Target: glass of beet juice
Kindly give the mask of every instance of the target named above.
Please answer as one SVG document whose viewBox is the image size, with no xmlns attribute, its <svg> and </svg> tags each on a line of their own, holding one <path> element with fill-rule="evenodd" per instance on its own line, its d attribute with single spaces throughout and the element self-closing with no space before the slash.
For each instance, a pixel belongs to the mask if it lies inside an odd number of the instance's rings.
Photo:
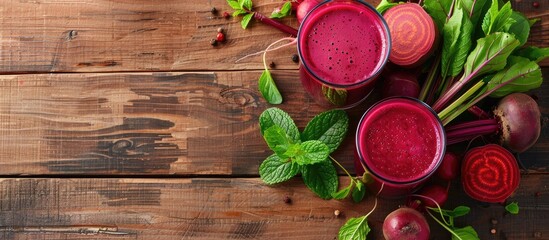
<svg viewBox="0 0 549 240">
<path fill-rule="evenodd" d="M 443 126 L 436 113 L 426 104 L 414 98 L 402 97 L 394 97 L 385 99 L 373 105 L 365 113 L 359 123 L 356 134 L 356 145 L 357 155 L 356 164 L 362 170 L 362 164 L 372 176 L 374 180 L 369 186 L 373 193 L 377 193 L 383 185 L 380 197 L 395 198 L 403 197 L 419 188 L 436 171 L 444 156 L 446 145 L 446 138 Z"/>
<path fill-rule="evenodd" d="M 375 80 L 388 60 L 391 44 L 388 28 L 383 18 L 372 6 L 361 0 L 333 0 L 322 2 L 317 6 L 303 19 L 298 32 L 298 52 L 302 64 L 300 68 L 300 79 L 305 89 L 314 100 L 322 106 L 330 108 L 349 108 L 355 106 L 366 98 L 373 88 Z"/>
</svg>

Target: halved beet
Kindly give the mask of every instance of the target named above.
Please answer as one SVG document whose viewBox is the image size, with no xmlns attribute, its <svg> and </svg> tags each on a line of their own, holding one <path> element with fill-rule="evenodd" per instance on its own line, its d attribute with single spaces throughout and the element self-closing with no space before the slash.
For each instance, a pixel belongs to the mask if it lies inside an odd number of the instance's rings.
<svg viewBox="0 0 549 240">
<path fill-rule="evenodd" d="M 436 47 L 438 31 L 433 20 L 419 4 L 415 3 L 404 3 L 393 7 L 386 11 L 384 17 L 388 25 L 390 32 L 392 45 L 389 60 L 395 64 L 406 67 L 413 67 L 422 64 L 434 51 Z"/>
<path fill-rule="evenodd" d="M 461 181 L 465 192 L 472 198 L 483 202 L 496 203 L 502 203 L 518 188 L 520 180 L 520 172 L 515 158 L 507 149 L 495 144 L 489 144 L 484 146 L 474 148 L 468 151 L 463 159 L 461 176 Z"/>
</svg>

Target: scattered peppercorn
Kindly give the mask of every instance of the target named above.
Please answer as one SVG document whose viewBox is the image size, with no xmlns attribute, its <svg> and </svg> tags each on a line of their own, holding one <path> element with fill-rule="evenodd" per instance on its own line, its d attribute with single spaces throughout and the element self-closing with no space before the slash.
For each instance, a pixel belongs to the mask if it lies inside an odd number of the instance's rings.
<svg viewBox="0 0 549 240">
<path fill-rule="evenodd" d="M 292 57 L 292 61 L 296 63 L 298 63 L 299 62 L 299 58 L 297 54 L 293 54 Z"/>
<path fill-rule="evenodd" d="M 222 18 L 229 19 L 231 17 L 230 13 L 226 12 L 223 12 L 222 16 L 224 17 Z"/>
<path fill-rule="evenodd" d="M 269 66 L 271 69 L 276 67 L 276 64 L 274 62 L 270 62 Z"/>
<path fill-rule="evenodd" d="M 216 46 L 218 42 L 216 39 L 212 39 L 211 38 L 210 43 L 212 46 Z"/>
<path fill-rule="evenodd" d="M 540 193 L 539 191 L 535 193 L 535 197 L 540 197 L 541 195 L 541 191 Z"/>
<path fill-rule="evenodd" d="M 492 218 L 491 221 L 492 224 L 495 225 L 498 223 L 498 220 L 494 218 Z"/>
<path fill-rule="evenodd" d="M 220 28 L 217 28 L 217 32 L 220 33 L 222 33 L 224 29 L 222 27 L 218 27 Z"/>
<path fill-rule="evenodd" d="M 539 2 L 535 1 L 532 3 L 532 5 L 534 8 L 538 8 L 540 6 Z"/>
<path fill-rule="evenodd" d="M 284 201 L 284 203 L 289 204 L 293 203 L 292 202 L 291 198 L 289 196 L 285 196 Z"/>
<path fill-rule="evenodd" d="M 335 217 L 339 217 L 341 213 L 340 210 L 335 210 L 334 213 Z"/>
<path fill-rule="evenodd" d="M 497 230 L 493 228 L 490 230 L 491 234 L 496 234 L 497 232 Z"/>
<path fill-rule="evenodd" d="M 216 38 L 217 41 L 220 42 L 225 42 L 226 38 L 225 40 L 225 34 L 222 32 L 218 32 Z"/>
<path fill-rule="evenodd" d="M 215 15 L 215 13 L 216 15 L 218 11 L 217 10 L 215 7 L 212 7 L 210 10 L 211 13 Z"/>
</svg>

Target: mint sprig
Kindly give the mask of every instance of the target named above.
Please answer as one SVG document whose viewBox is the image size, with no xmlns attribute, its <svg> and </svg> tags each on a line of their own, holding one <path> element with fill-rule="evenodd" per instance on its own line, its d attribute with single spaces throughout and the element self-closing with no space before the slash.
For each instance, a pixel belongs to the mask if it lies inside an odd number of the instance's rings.
<svg viewBox="0 0 549 240">
<path fill-rule="evenodd" d="M 268 157 L 261 165 L 259 171 L 261 179 L 268 184 L 273 184 L 285 181 L 300 173 L 307 187 L 320 197 L 324 199 L 331 199 L 337 190 L 339 182 L 336 169 L 330 160 L 329 154 L 335 151 L 344 139 L 348 129 L 348 115 L 342 110 L 332 110 L 324 112 L 314 117 L 307 125 L 304 131 L 300 133 L 292 118 L 285 112 L 278 108 L 274 107 L 265 110 L 259 118 L 260 131 L 269 147 L 275 154 Z M 341 194 L 343 198 L 349 195 L 352 189 L 356 189 L 360 192 L 362 188 L 357 186 L 356 179 L 352 179 L 349 191 Z M 357 192 L 357 199 L 362 194 Z"/>
<path fill-rule="evenodd" d="M 227 2 L 232 9 L 235 10 L 232 14 L 233 18 L 238 16 L 243 15 L 242 22 L 241 20 L 241 25 L 243 29 L 246 29 L 250 22 L 250 21 L 254 15 L 254 14 L 253 10 L 252 12 L 253 4 L 251 0 L 227 0 Z"/>
<path fill-rule="evenodd" d="M 291 1 L 286 1 L 280 9 L 275 9 L 272 13 L 270 17 L 271 18 L 282 18 L 290 15 L 291 13 L 291 9 L 292 5 Z"/>
</svg>

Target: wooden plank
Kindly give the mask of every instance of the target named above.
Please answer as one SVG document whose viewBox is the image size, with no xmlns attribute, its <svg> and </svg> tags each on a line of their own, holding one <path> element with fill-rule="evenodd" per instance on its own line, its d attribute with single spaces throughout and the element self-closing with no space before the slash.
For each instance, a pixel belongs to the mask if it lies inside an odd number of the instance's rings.
<svg viewBox="0 0 549 240">
<path fill-rule="evenodd" d="M 248 54 L 263 50 L 271 43 L 287 35 L 260 23 L 252 23 L 248 30 L 244 30 L 240 27 L 239 18 L 225 19 L 219 14 L 213 16 L 209 10 L 215 6 L 220 13 L 230 10 L 225 0 L 196 1 L 191 4 L 187 1 L 164 1 L 160 4 L 145 0 L 81 0 L 69 1 L 47 0 L 33 1 L 1 1 L 0 10 L 0 72 L 81 72 L 142 71 L 205 70 L 227 70 L 262 69 L 260 57 L 250 58 L 235 64 L 236 60 Z M 513 2 L 515 8 L 529 16 L 542 19 L 532 29 L 531 44 L 542 47 L 549 47 L 549 10 L 545 1 L 534 0 L 521 0 Z M 269 54 L 269 60 L 276 62 L 279 69 L 296 69 L 298 65 L 290 61 L 290 55 L 297 53 L 294 46 Z M 255 0 L 256 11 L 269 15 L 272 10 L 281 4 L 281 0 Z M 228 42 L 215 47 L 210 46 L 210 39 L 214 38 L 218 27 L 226 29 Z M 296 28 L 299 23 L 292 17 L 281 21 Z M 540 8 L 532 8 L 533 1 L 541 2 Z M 370 3 L 377 4 L 378 0 L 369 0 Z M 545 61 L 541 64 L 549 65 L 549 61 Z"/>
<path fill-rule="evenodd" d="M 0 185 L 0 238 L 6 240 L 33 239 L 204 239 L 333 239 L 341 226 L 348 218 L 362 216 L 374 206 L 374 197 L 369 197 L 358 205 L 349 200 L 323 200 L 313 195 L 299 179 L 274 187 L 265 186 L 257 179 L 227 178 L 219 179 L 214 178 L 208 179 L 193 178 L 189 179 L 2 179 Z M 546 185 L 549 181 L 549 175 L 523 175 L 521 186 L 515 196 L 510 199 L 519 203 L 520 213 L 516 216 L 506 214 L 502 205 L 481 205 L 469 199 L 455 185 L 451 190 L 453 200 L 445 206 L 450 209 L 460 204 L 472 207 L 471 213 L 456 222 L 456 226 L 472 225 L 483 239 L 547 239 L 549 219 L 545 217 L 549 212 L 549 189 Z M 377 208 L 368 220 L 373 230 L 371 239 L 381 239 L 381 225 L 386 215 L 403 203 L 403 200 L 380 200 Z M 449 234 L 431 220 L 432 239 L 449 239 Z M 499 233 L 490 235 L 491 219 L 496 219 L 498 223 L 493 226 Z M 290 205 L 283 202 L 286 195 L 292 200 Z M 339 217 L 334 216 L 335 209 L 343 214 Z"/>
<path fill-rule="evenodd" d="M 0 175 L 57 174 L 95 175 L 114 174 L 148 175 L 155 174 L 200 175 L 257 175 L 258 164 L 271 153 L 258 131 L 258 118 L 262 111 L 270 106 L 264 101 L 257 90 L 258 71 L 241 72 L 193 73 L 126 73 L 104 74 L 0 75 Z M 273 71 L 286 101 L 280 107 L 288 112 L 302 130 L 311 118 L 322 111 L 301 89 L 297 71 Z M 349 134 L 341 148 L 333 155 L 349 169 L 353 169 L 353 136 L 361 115 L 377 97 L 373 96 L 369 101 L 348 111 L 351 119 Z M 549 150 L 549 133 L 545 125 L 539 143 L 531 150 L 521 155 L 523 164 L 533 171 L 547 172 L 546 156 Z M 549 114 L 549 85 L 544 84 L 542 88 L 536 91 L 545 120 Z M 549 77 L 549 69 L 545 68 L 544 74 Z"/>
</svg>

